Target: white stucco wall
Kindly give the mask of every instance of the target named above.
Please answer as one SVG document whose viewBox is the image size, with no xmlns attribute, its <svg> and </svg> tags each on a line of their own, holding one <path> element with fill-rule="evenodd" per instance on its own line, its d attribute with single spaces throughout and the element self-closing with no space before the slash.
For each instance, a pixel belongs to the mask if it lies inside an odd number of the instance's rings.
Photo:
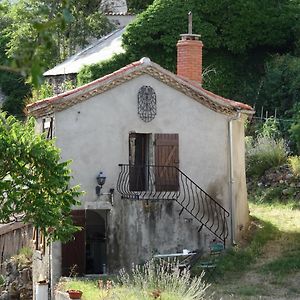
<svg viewBox="0 0 300 300">
<path fill-rule="evenodd" d="M 74 183 L 79 184 L 86 193 L 83 197 L 83 201 L 96 201 L 95 188 L 96 183 L 95 179 L 100 170 L 105 172 L 107 179 L 103 192 L 115 187 L 118 175 L 118 163 L 128 163 L 128 138 L 129 132 L 146 133 L 179 133 L 179 168 L 189 176 L 209 193 L 226 205 L 228 194 L 228 187 L 224 183 L 228 175 L 228 144 L 227 119 L 224 115 L 214 112 L 186 96 L 147 75 L 144 75 L 111 90 L 56 114 L 55 126 L 57 142 L 57 146 L 62 149 L 62 160 L 71 159 L 74 178 Z M 157 96 L 157 117 L 149 123 L 142 122 L 137 113 L 137 98 L 138 90 L 143 85 L 150 85 L 155 89 Z"/>
<path fill-rule="evenodd" d="M 135 19 L 136 16 L 134 15 L 107 15 L 108 20 L 113 24 L 116 25 L 117 28 L 121 28 L 126 26 Z"/>
<path fill-rule="evenodd" d="M 228 124 L 229 117 L 211 110 L 178 91 L 147 75 L 143 75 L 139 77 L 83 102 L 55 114 L 55 133 L 57 146 L 61 148 L 62 160 L 72 160 L 73 184 L 79 184 L 85 192 L 81 199 L 81 209 L 111 209 L 108 218 L 108 253 L 109 257 L 108 268 L 114 270 L 123 265 L 128 266 L 133 262 L 139 263 L 150 258 L 154 250 L 163 253 L 179 251 L 184 248 L 190 249 L 205 248 L 214 237 L 205 229 L 198 233 L 199 223 L 188 221 L 191 216 L 184 213 L 180 218 L 178 214 L 180 209 L 174 201 L 168 202 L 161 201 L 147 205 L 144 201 L 123 200 L 115 191 L 115 202 L 113 208 L 108 201 L 108 196 L 97 197 L 95 191 L 97 174 L 102 170 L 108 178 L 101 192 L 106 193 L 116 186 L 119 170 L 118 164 L 122 163 L 127 164 L 129 157 L 128 137 L 130 132 L 145 133 L 179 133 L 179 168 L 216 200 L 228 210 L 230 210 L 229 149 Z M 233 121 L 234 150 L 234 174 L 235 180 L 233 206 L 236 211 L 234 225 L 237 233 L 241 225 L 245 226 L 245 221 L 248 217 L 244 168 L 243 121 Z M 141 120 L 137 113 L 137 95 L 142 85 L 151 85 L 157 94 L 157 115 L 149 124 Z M 53 283 L 59 276 L 61 247 L 52 247 L 53 255 L 52 265 Z"/>
<path fill-rule="evenodd" d="M 246 116 L 242 115 L 240 119 L 233 121 L 233 165 L 234 169 L 233 176 L 234 174 L 233 183 L 233 215 L 234 225 L 235 241 L 238 241 L 241 237 L 243 233 L 247 228 L 249 220 L 249 208 L 247 198 L 247 190 L 245 168 L 245 151 L 244 128 L 244 123 Z"/>
</svg>

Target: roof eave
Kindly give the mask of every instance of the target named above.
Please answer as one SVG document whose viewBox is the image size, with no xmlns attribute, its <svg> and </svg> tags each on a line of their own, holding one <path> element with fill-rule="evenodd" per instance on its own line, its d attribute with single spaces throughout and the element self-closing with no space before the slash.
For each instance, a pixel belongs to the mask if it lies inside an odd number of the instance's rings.
<svg viewBox="0 0 300 300">
<path fill-rule="evenodd" d="M 138 73 L 144 69 L 143 73 L 148 74 L 159 80 L 160 80 L 184 93 L 199 102 L 217 112 L 231 115 L 238 111 L 251 115 L 255 113 L 249 105 L 250 110 L 238 106 L 238 104 L 244 104 L 221 97 L 205 90 L 201 86 L 187 80 L 178 76 L 146 58 L 144 58 L 139 61 L 133 63 L 122 68 L 117 71 L 102 77 L 96 80 L 78 88 L 50 98 L 45 99 L 27 106 L 27 115 L 40 116 L 47 115 L 54 112 L 56 108 L 55 107 L 58 103 L 62 106 L 68 107 L 67 102 L 74 98 L 85 100 L 99 93 L 98 90 L 105 85 L 108 86 L 106 90 L 110 89 L 108 85 L 114 81 L 118 82 L 120 79 L 129 78 L 130 74 L 135 72 Z M 173 84 L 163 80 L 167 77 L 173 82 Z M 183 91 L 181 87 L 185 87 L 191 91 L 189 92 Z M 202 98 L 208 99 L 207 104 Z M 174 87 L 174 82 L 176 83 Z"/>
</svg>

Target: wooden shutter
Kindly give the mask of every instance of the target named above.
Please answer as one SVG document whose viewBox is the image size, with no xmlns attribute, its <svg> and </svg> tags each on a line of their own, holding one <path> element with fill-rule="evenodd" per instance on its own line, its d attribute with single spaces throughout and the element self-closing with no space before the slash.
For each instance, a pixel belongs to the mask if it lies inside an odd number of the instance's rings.
<svg viewBox="0 0 300 300">
<path fill-rule="evenodd" d="M 178 168 L 179 164 L 179 139 L 178 134 L 155 134 L 155 185 L 156 191 L 178 191 L 179 187 L 179 177 L 178 170 L 175 168 L 166 167 L 169 166 L 173 166 Z"/>
<path fill-rule="evenodd" d="M 71 212 L 74 225 L 82 227 L 82 230 L 75 233 L 74 235 L 74 239 L 62 245 L 62 276 L 69 276 L 72 269 L 79 275 L 85 274 L 85 214 L 85 210 L 75 210 Z"/>
</svg>

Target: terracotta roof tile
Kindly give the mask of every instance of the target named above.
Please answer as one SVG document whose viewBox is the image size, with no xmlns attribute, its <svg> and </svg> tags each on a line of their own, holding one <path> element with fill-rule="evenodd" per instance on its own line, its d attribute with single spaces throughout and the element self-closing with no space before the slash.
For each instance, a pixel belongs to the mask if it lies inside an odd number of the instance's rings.
<svg viewBox="0 0 300 300">
<path fill-rule="evenodd" d="M 206 90 L 198 83 L 194 81 L 189 80 L 181 76 L 180 77 L 181 79 L 193 85 L 198 89 L 209 95 L 226 103 L 230 104 L 230 105 L 239 109 L 248 110 L 253 110 L 253 109 L 250 105 L 240 102 L 228 99 L 213 93 L 210 91 Z"/>
<path fill-rule="evenodd" d="M 56 111 L 60 111 L 110 89 L 127 81 L 144 74 L 148 74 L 174 88 L 175 88 L 213 110 L 226 114 L 231 114 L 238 110 L 242 110 L 247 113 L 252 114 L 254 113 L 252 107 L 246 104 L 234 101 L 224 98 L 206 90 L 199 84 L 182 77 L 176 75 L 166 70 L 153 62 L 148 58 L 143 58 L 140 60 L 132 63 L 114 72 L 82 86 L 55 96 L 41 100 L 26 106 L 27 113 L 37 117 L 52 113 Z"/>
<path fill-rule="evenodd" d="M 140 61 L 136 61 L 114 72 L 104 76 L 91 82 L 71 90 L 62 93 L 48 98 L 43 99 L 33 103 L 26 105 L 27 109 L 37 107 L 41 104 L 51 104 L 51 103 L 63 98 L 84 90 L 94 86 L 100 83 L 123 73 L 137 66 L 142 64 L 142 62 Z"/>
</svg>

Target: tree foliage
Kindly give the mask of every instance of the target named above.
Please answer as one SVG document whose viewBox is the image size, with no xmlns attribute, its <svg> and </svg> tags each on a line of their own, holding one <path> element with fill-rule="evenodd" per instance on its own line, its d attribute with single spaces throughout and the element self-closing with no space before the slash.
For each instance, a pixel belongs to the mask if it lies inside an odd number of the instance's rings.
<svg viewBox="0 0 300 300">
<path fill-rule="evenodd" d="M 293 113 L 293 108 L 296 103 L 300 103 L 300 58 L 288 54 L 286 55 L 277 55 L 271 58 L 265 65 L 265 74 L 262 80 L 262 84 L 258 99 L 259 104 L 272 112 L 276 109 L 278 115 L 290 118 Z"/>
<path fill-rule="evenodd" d="M 126 53 L 119 53 L 121 54 L 116 54 L 110 59 L 97 64 L 93 64 L 88 66 L 83 67 L 77 77 L 78 84 L 80 85 L 84 84 L 101 77 L 105 75 L 115 71 L 123 67 L 129 63 L 130 59 Z"/>
<path fill-rule="evenodd" d="M 292 142 L 295 144 L 296 151 L 299 155 L 300 153 L 300 102 L 299 102 L 295 104 L 293 110 L 294 111 L 293 118 L 293 122 L 290 127 L 289 132 L 290 133 Z"/>
<path fill-rule="evenodd" d="M 35 124 L 34 119 L 30 119 L 25 124 L 18 121 L 13 116 L 7 117 L 4 113 L 0 113 L 0 222 L 8 222 L 16 220 L 21 220 L 26 223 L 30 223 L 41 229 L 48 238 L 55 240 L 65 240 L 69 238 L 71 233 L 78 229 L 73 225 L 70 215 L 72 205 L 78 204 L 76 199 L 80 194 L 78 187 L 69 187 L 71 176 L 68 168 L 69 162 L 60 162 L 60 156 L 59 151 L 54 145 L 52 141 L 46 140 L 45 136 L 35 134 Z"/>
<path fill-rule="evenodd" d="M 6 97 L 2 109 L 6 111 L 10 114 L 16 115 L 19 119 L 23 117 L 23 110 L 25 105 L 26 97 L 30 95 L 30 86 L 25 83 L 25 78 L 20 74 L 12 72 L 0 72 L 0 90 L 4 93 Z M 4 65 L 8 59 L 6 55 L 5 50 L 7 42 L 7 38 L 0 36 L 0 64 Z"/>
<path fill-rule="evenodd" d="M 149 5 L 153 3 L 153 0 L 127 0 L 127 5 L 129 10 L 136 11 L 140 11 L 146 9 Z"/>
<path fill-rule="evenodd" d="M 26 75 L 30 75 L 33 83 L 36 87 L 41 81 L 42 71 L 48 68 L 73 54 L 78 48 L 82 48 L 89 42 L 91 38 L 98 38 L 109 31 L 111 29 L 111 25 L 105 17 L 99 10 L 100 0 L 66 0 L 62 1 L 54 0 L 18 0 L 20 1 L 10 2 L 6 1 L 0 4 L 0 10 L 5 12 L 4 18 L 6 25 L 1 34 L 6 36 L 9 40 L 6 49 L 7 56 L 12 60 L 13 64 L 10 66 L 12 70 L 19 71 Z"/>
<path fill-rule="evenodd" d="M 187 12 L 192 11 L 194 16 L 193 25 L 195 33 L 201 33 L 206 49 L 223 49 L 235 54 L 246 53 L 257 47 L 282 47 L 286 48 L 293 39 L 292 33 L 292 29 L 297 16 L 289 0 L 258 0 L 246 1 L 242 0 L 234 1 L 224 1 L 212 0 L 202 1 L 201 6 L 197 0 L 189 0 L 185 1 L 177 0 L 155 0 L 153 4 L 144 12 L 140 14 L 136 21 L 130 24 L 124 39 L 124 44 L 129 51 L 138 55 L 151 53 L 152 58 L 170 68 L 174 68 L 175 46 L 180 34 L 187 32 Z M 173 53 L 173 57 L 166 61 L 166 55 L 159 60 L 159 51 L 155 52 L 156 46 L 164 52 Z"/>
<path fill-rule="evenodd" d="M 202 1 L 200 6 L 197 0 L 156 0 L 134 22 L 130 24 L 123 40 L 125 48 L 135 57 L 149 56 L 151 59 L 170 70 L 175 72 L 176 64 L 176 45 L 180 33 L 187 33 L 187 12 L 192 11 L 194 17 L 193 21 L 194 33 L 201 33 L 205 49 L 203 62 L 205 67 L 211 66 L 215 71 L 205 82 L 206 87 L 231 98 L 240 98 L 245 99 L 242 94 L 246 92 L 247 96 L 255 97 L 256 86 L 252 87 L 252 95 L 247 91 L 237 92 L 243 88 L 247 89 L 247 84 L 254 80 L 257 84 L 261 67 L 267 54 L 279 49 L 288 49 L 294 39 L 293 29 L 297 16 L 297 7 L 292 5 L 292 1 L 284 0 L 252 0 L 224 1 L 212 0 Z"/>
<path fill-rule="evenodd" d="M 43 71 L 71 55 L 80 48 L 84 47 L 88 43 L 91 38 L 97 38 L 101 36 L 111 29 L 111 25 L 99 10 L 100 0 L 79 0 L 81 1 L 69 0 L 60 1 L 54 0 L 21 0 L 17 1 L 0 1 L 0 88 L 7 97 L 3 107 L 3 109 L 9 113 L 19 117 L 23 117 L 23 110 L 26 103 L 26 98 L 30 97 L 31 85 L 24 82 L 29 81 L 37 88 L 43 81 L 42 75 Z"/>
<path fill-rule="evenodd" d="M 176 45 L 181 33 L 187 33 L 187 15 L 189 11 L 193 11 L 193 32 L 201 34 L 204 45 L 203 63 L 205 72 L 204 81 L 204 86 L 209 89 L 226 97 L 252 103 L 256 102 L 261 82 L 261 77 L 264 72 L 264 63 L 269 54 L 288 51 L 295 46 L 297 31 L 297 19 L 299 8 L 296 2 L 287 0 L 244 0 L 228 1 L 208 0 L 199 2 L 198 0 L 156 0 L 130 24 L 123 38 L 123 43 L 127 53 L 128 61 L 137 60 L 146 55 L 164 67 L 174 72 L 176 71 Z"/>
</svg>

